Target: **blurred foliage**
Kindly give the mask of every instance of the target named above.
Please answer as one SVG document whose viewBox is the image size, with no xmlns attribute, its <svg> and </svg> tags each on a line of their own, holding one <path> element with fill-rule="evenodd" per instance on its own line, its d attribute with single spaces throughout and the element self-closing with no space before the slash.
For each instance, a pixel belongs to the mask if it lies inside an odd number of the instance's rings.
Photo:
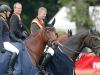
<svg viewBox="0 0 100 75">
<path fill-rule="evenodd" d="M 60 3 L 65 6 L 69 8 L 70 10 L 68 14 L 70 15 L 66 17 L 70 19 L 70 21 L 72 21 L 76 22 L 77 25 L 86 26 L 88 29 L 90 26 L 94 26 L 94 24 L 90 17 L 89 18 L 89 13 L 88 9 L 89 11 L 89 6 L 92 5 L 97 5 L 95 4 L 99 5 L 98 4 L 97 2 L 100 0 L 59 0 L 59 4 Z M 73 7 L 73 6 L 75 6 L 74 10 Z M 92 11 L 95 12 L 97 11 Z M 99 1 L 99 3 L 100 3 L 100 2 Z"/>
<path fill-rule="evenodd" d="M 17 2 L 21 3 L 23 8 L 22 7 L 22 12 L 21 16 L 24 24 L 29 28 L 30 28 L 30 26 L 32 19 L 33 19 L 37 16 L 38 8 L 42 6 L 46 8 L 47 8 L 48 13 L 47 14 L 47 19 L 50 20 L 56 13 L 56 12 L 60 9 L 58 8 L 62 6 L 59 4 L 58 5 L 58 0 L 0 0 L 0 3 L 3 3 L 4 5 L 4 2 L 10 5 L 10 6 L 13 10 L 13 4 Z M 13 14 L 13 11 L 12 12 Z"/>
<path fill-rule="evenodd" d="M 57 29 L 56 32 L 57 32 L 59 36 L 66 34 L 68 34 L 66 32 L 59 29 Z"/>
<path fill-rule="evenodd" d="M 100 37 L 100 33 L 98 32 L 97 32 L 99 37 Z"/>
<path fill-rule="evenodd" d="M 88 5 L 98 5 L 100 4 L 100 0 L 0 0 L 0 4 L 4 4 L 5 3 L 9 5 L 10 5 L 10 6 L 13 10 L 13 4 L 17 2 L 20 2 L 21 3 L 23 7 L 21 16 L 24 24 L 29 28 L 30 28 L 30 26 L 32 19 L 34 19 L 37 15 L 38 8 L 42 6 L 46 7 L 48 11 L 47 16 L 48 21 L 58 12 L 59 8 L 63 7 L 61 6 L 66 6 L 70 8 L 72 10 L 68 13 L 71 14 L 67 17 L 70 18 L 71 21 L 75 21 L 77 25 L 79 25 L 84 26 L 82 25 L 89 27 L 89 26 L 93 26 L 93 22 L 92 21 L 88 15 L 88 10 L 87 12 L 88 8 Z M 76 11 L 73 11 L 71 7 L 73 6 L 76 6 Z M 12 12 L 13 14 L 13 11 Z"/>
</svg>

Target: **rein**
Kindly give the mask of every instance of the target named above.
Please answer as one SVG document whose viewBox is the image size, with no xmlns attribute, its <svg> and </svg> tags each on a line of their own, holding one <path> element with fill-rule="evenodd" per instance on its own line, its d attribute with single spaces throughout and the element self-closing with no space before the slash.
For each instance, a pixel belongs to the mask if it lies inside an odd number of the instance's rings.
<svg viewBox="0 0 100 75">
<path fill-rule="evenodd" d="M 91 46 L 93 51 L 85 53 L 88 54 L 96 51 L 93 49 L 100 48 L 100 46 L 98 46 L 94 47 L 93 45 L 92 38 L 94 38 L 100 41 L 100 39 L 97 37 L 90 34 L 90 33 L 89 31 L 90 37 L 88 41 L 90 46 Z M 76 53 L 80 54 L 82 52 L 78 52 L 80 51 L 80 48 L 81 50 L 84 44 L 85 40 L 84 40 L 81 46 L 78 51 L 74 51 L 74 50 L 69 48 L 65 46 L 60 43 L 59 44 L 60 46 L 69 50 Z M 64 53 L 61 49 L 59 50 Z"/>
<path fill-rule="evenodd" d="M 92 38 L 95 38 L 99 40 L 100 42 L 100 39 L 94 36 L 90 35 L 89 41 L 89 46 L 90 44 L 93 50 L 92 52 L 88 52 L 87 54 L 91 53 L 95 50 L 93 49 L 100 48 L 100 46 L 93 47 L 93 43 L 91 42 Z M 65 46 L 60 43 L 59 44 L 60 46 L 65 48 L 76 53 L 80 54 L 82 52 L 76 51 L 75 51 Z M 84 44 L 84 40 L 80 48 L 78 49 L 80 50 Z M 90 34 L 90 30 L 89 33 Z"/>
<path fill-rule="evenodd" d="M 53 40 L 49 40 L 51 39 L 47 36 L 49 36 L 47 32 L 46 31 L 47 29 L 51 30 L 55 30 L 55 28 L 53 27 L 46 27 L 44 30 L 44 32 L 47 38 L 51 45 L 52 43 L 53 42 L 57 40 L 57 38 Z"/>
<path fill-rule="evenodd" d="M 23 44 L 22 45 L 26 46 L 26 48 L 30 50 L 35 54 L 38 54 L 36 53 L 31 49 L 28 47 L 27 46 L 25 42 L 26 41 L 19 41 Z M 38 63 L 34 57 L 35 56 L 32 56 L 34 59 L 37 65 L 39 66 Z M 31 52 L 30 54 L 32 55 Z M 24 49 L 23 47 L 22 49 Z M 29 52 L 29 51 L 28 50 L 28 52 Z M 39 52 L 39 54 L 40 54 L 40 53 Z"/>
<path fill-rule="evenodd" d="M 79 54 L 80 53 L 82 52 L 74 51 L 74 50 L 69 48 L 65 46 L 60 43 L 59 44 L 60 46 L 65 48 L 69 50 Z"/>
<path fill-rule="evenodd" d="M 58 39 L 55 39 L 51 41 L 49 37 L 49 34 L 45 31 L 49 28 L 45 28 L 44 31 L 45 35 L 51 44 L 53 44 L 51 43 L 57 40 Z M 27 48 L 28 49 L 30 50 L 28 51 L 32 51 L 32 53 L 36 54 L 40 54 L 42 53 L 38 53 L 34 52 L 35 51 L 31 49 L 26 45 L 26 42 L 23 43 L 24 42 L 22 42 Z M 30 53 L 31 55 L 34 59 L 38 67 L 39 67 L 38 63 L 34 56 Z M 48 50 L 49 44 L 48 47 L 45 49 Z M 52 29 L 54 30 L 53 26 Z"/>
<path fill-rule="evenodd" d="M 89 36 L 92 37 L 89 39 L 89 46 L 90 44 L 92 47 L 92 49 L 95 53 L 94 49 L 100 48 L 100 46 L 98 46 L 94 47 L 92 42 L 90 42 L 92 39 L 91 38 L 96 38 L 96 39 L 100 41 L 100 39 L 94 36 Z"/>
</svg>

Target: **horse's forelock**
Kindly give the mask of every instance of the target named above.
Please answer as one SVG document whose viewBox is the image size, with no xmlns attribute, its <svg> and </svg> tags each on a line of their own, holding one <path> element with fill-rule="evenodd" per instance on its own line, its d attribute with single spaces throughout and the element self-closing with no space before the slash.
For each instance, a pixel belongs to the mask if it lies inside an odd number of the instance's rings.
<svg viewBox="0 0 100 75">
<path fill-rule="evenodd" d="M 45 30 L 56 30 L 55 27 L 45 27 Z"/>
</svg>

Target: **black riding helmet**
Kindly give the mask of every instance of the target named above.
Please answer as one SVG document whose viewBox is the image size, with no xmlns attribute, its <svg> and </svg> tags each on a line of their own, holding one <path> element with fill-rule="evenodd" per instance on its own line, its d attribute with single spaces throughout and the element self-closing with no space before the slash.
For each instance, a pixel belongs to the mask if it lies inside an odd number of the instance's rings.
<svg viewBox="0 0 100 75">
<path fill-rule="evenodd" d="M 0 13 L 1 13 L 5 11 L 11 11 L 12 9 L 7 5 L 4 4 L 0 6 Z"/>
</svg>

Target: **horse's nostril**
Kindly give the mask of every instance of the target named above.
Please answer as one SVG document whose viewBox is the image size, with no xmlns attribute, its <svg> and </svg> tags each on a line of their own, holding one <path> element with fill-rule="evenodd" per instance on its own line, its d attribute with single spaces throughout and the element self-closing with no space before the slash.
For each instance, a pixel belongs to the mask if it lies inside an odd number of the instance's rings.
<svg viewBox="0 0 100 75">
<path fill-rule="evenodd" d="M 55 50 L 56 45 L 53 41 L 52 45 L 52 49 L 53 47 Z"/>
<path fill-rule="evenodd" d="M 58 47 L 59 46 L 55 43 L 53 43 L 52 46 L 54 49 L 57 49 Z"/>
</svg>

